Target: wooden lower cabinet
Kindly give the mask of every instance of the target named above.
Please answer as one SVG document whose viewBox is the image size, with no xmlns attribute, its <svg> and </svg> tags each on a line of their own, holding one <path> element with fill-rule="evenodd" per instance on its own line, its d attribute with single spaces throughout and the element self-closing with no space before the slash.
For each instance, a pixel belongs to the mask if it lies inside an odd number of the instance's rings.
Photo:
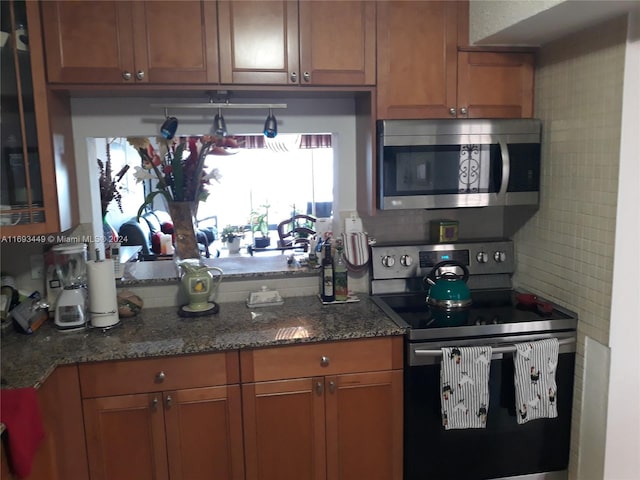
<svg viewBox="0 0 640 480">
<path fill-rule="evenodd" d="M 45 436 L 34 457 L 30 475 L 24 480 L 88 480 L 88 468 L 86 458 L 85 438 L 83 432 L 83 418 L 77 365 L 58 366 L 38 389 L 37 395 Z M 5 431 L 2 436 L 2 457 L 0 471 L 0 480 L 10 480 L 18 477 L 11 472 L 11 461 L 8 455 L 6 438 L 11 432 Z"/>
<path fill-rule="evenodd" d="M 246 480 L 350 480 L 360 478 L 379 480 L 402 480 L 402 418 L 403 414 L 402 369 L 371 371 L 247 383 L 242 384 L 243 401 Z M 332 356 L 322 355 L 317 358 L 318 365 L 328 363 L 325 368 L 310 363 L 308 367 L 312 372 L 319 368 L 336 369 L 360 369 L 361 352 L 374 351 L 379 347 L 382 354 L 387 345 L 362 341 L 326 343 L 327 351 L 333 352 Z M 305 350 L 305 346 L 295 346 L 258 352 L 254 360 L 255 376 L 271 376 L 275 370 L 264 365 L 262 360 L 269 358 L 277 365 L 279 361 L 288 362 L 289 356 L 287 349 Z M 305 363 L 303 354 L 293 370 L 304 369 Z M 311 351 L 320 353 L 323 346 L 317 344 L 308 346 Z M 242 358 L 242 366 L 252 361 L 248 355 Z M 389 365 L 398 366 L 388 358 Z M 395 355 L 400 349 L 392 349 Z"/>
<path fill-rule="evenodd" d="M 103 397 L 84 400 L 85 425 L 90 469 L 92 480 L 138 480 L 149 479 L 158 480 L 241 479 L 243 467 L 240 403 L 240 389 L 238 385 L 225 386 L 143 394 Z"/>
<path fill-rule="evenodd" d="M 91 480 L 244 480 L 244 466 L 238 352 L 223 353 L 109 362 L 80 365 L 87 453 Z"/>
</svg>

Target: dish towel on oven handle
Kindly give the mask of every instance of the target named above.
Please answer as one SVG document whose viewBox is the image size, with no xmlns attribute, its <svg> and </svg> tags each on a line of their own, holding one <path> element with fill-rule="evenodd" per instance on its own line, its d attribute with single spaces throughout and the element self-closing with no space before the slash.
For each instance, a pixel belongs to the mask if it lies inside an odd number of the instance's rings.
<svg viewBox="0 0 640 480">
<path fill-rule="evenodd" d="M 559 344 L 557 338 L 551 338 L 538 341 L 516 344 L 516 353 L 514 357 L 514 369 L 515 397 L 518 423 L 523 424 L 534 419 L 545 418 L 554 418 L 558 416 L 557 407 L 557 388 L 555 374 L 558 361 Z"/>
<path fill-rule="evenodd" d="M 442 347 L 441 380 L 441 401 L 443 426 L 448 429 L 485 428 L 486 424 L 489 405 L 489 389 L 488 385 L 492 352 L 492 348 L 488 346 L 472 347 Z"/>
</svg>

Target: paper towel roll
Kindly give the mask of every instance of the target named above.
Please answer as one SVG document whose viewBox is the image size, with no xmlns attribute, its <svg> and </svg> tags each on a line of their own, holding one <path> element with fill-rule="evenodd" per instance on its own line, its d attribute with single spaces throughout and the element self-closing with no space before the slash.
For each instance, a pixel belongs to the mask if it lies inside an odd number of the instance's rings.
<svg viewBox="0 0 640 480">
<path fill-rule="evenodd" d="M 119 322 L 117 297 L 114 273 L 113 259 L 108 259 L 99 262 L 91 261 L 87 263 L 89 308 L 92 326 L 102 328 L 113 326 Z"/>
</svg>

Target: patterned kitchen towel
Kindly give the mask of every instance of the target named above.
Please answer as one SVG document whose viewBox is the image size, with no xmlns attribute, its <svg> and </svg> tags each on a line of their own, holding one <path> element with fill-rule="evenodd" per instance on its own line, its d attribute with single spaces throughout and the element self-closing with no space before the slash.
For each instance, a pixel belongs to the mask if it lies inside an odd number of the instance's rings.
<svg viewBox="0 0 640 480">
<path fill-rule="evenodd" d="M 517 423 L 523 424 L 531 420 L 542 418 L 554 418 L 558 416 L 556 403 L 557 397 L 557 389 L 555 374 L 558 358 L 559 345 L 557 339 L 553 338 L 533 342 L 517 344 L 514 360 L 515 371 L 514 375 L 516 408 L 517 412 Z"/>
<path fill-rule="evenodd" d="M 488 385 L 492 348 L 487 346 L 479 347 L 442 347 L 442 353 L 443 357 L 441 367 L 441 407 L 443 426 L 448 429 L 485 428 L 489 403 L 489 390 Z"/>
<path fill-rule="evenodd" d="M 351 233 L 343 233 L 342 237 L 344 248 L 344 259 L 350 271 L 358 271 L 366 268 L 369 262 L 370 255 L 369 252 L 369 239 L 367 233 L 363 232 L 355 232 Z"/>
</svg>

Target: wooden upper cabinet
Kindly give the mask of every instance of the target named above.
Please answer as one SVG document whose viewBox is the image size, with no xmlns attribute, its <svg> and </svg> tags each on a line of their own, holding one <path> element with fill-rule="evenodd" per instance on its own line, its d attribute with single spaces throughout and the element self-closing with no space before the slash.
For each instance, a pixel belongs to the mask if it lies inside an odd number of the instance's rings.
<svg viewBox="0 0 640 480">
<path fill-rule="evenodd" d="M 376 4 L 371 1 L 352 1 L 346 2 L 324 1 L 301 1 L 299 6 L 300 10 L 300 68 L 302 76 L 299 82 L 303 85 L 375 85 L 376 81 L 376 37 L 375 26 Z"/>
<path fill-rule="evenodd" d="M 78 225 L 79 219 L 71 112 L 69 99 L 66 95 L 49 91 L 46 87 L 44 44 L 41 32 L 41 19 L 39 3 L 31 1 L 0 1 L 0 13 L 7 30 L 14 33 L 19 23 L 26 25 L 29 37 L 28 48 L 18 48 L 11 42 L 2 48 L 0 75 L 0 108 L 2 112 L 2 172 L 0 176 L 0 235 L 7 236 L 39 235 L 68 230 Z"/>
<path fill-rule="evenodd" d="M 294 1 L 222 1 L 218 2 L 219 24 L 220 77 L 223 84 L 297 84 L 299 67 L 298 52 L 298 3 Z"/>
<path fill-rule="evenodd" d="M 458 52 L 458 96 L 457 100 L 459 115 L 469 118 L 529 118 L 533 116 L 534 53 L 488 52 Z"/>
<path fill-rule="evenodd" d="M 457 21 L 458 2 L 446 1 L 381 1 L 377 5 L 377 118 L 386 119 L 437 118 L 450 117 L 450 110 L 456 106 Z"/>
<path fill-rule="evenodd" d="M 295 1 L 235 1 L 219 1 L 220 69 L 221 83 L 226 84 L 330 85 L 375 85 L 375 2 Z"/>
<path fill-rule="evenodd" d="M 62 1 L 41 2 L 46 53 L 48 81 L 52 83 L 96 83 L 100 84 L 145 83 L 217 83 L 219 78 L 217 59 L 217 15 L 215 2 L 201 0 L 186 1 L 141 2 L 107 1 L 96 2 Z"/>
</svg>

